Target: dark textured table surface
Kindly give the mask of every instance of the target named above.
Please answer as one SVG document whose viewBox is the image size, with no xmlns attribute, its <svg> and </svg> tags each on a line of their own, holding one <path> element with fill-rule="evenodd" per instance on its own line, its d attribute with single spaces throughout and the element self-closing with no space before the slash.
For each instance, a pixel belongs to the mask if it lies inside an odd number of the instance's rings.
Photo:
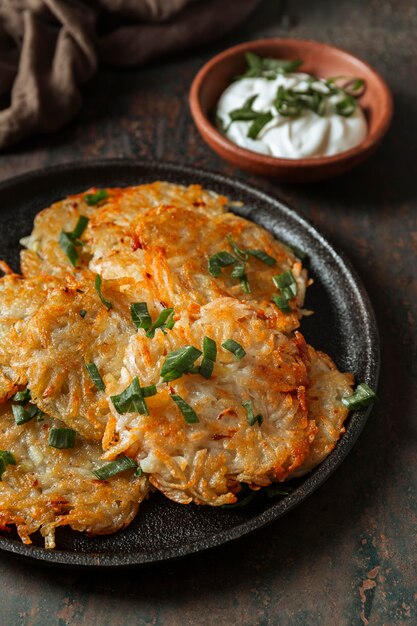
<svg viewBox="0 0 417 626">
<path fill-rule="evenodd" d="M 15 560 L 5 555 L 0 556 L 1 625 L 49 625 L 214 624 L 367 625 L 417 624 L 417 498 L 417 328 L 416 248 L 417 244 L 417 4 L 411 0 L 265 1 L 249 21 L 226 39 L 205 48 L 153 63 L 145 69 L 102 70 L 85 90 L 85 104 L 79 117 L 68 127 L 54 136 L 31 140 L 0 155 L 0 179 L 52 164 L 106 157 L 147 157 L 187 163 L 245 179 L 284 199 L 312 221 L 349 256 L 367 287 L 376 312 L 383 346 L 379 400 L 356 447 L 336 473 L 305 503 L 266 529 L 224 547 L 184 559 L 125 572 L 90 572 L 54 570 Z M 357 170 L 333 181 L 302 187 L 286 186 L 238 172 L 221 161 L 201 141 L 189 116 L 187 97 L 190 81 L 204 62 L 221 49 L 244 40 L 275 36 L 317 39 L 345 47 L 370 62 L 386 79 L 394 93 L 395 113 L 392 128 L 378 152 Z"/>
</svg>

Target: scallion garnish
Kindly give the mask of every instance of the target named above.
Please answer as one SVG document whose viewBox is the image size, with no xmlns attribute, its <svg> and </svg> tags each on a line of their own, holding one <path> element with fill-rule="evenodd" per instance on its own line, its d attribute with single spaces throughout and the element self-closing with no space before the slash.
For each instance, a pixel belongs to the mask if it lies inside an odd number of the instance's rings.
<svg viewBox="0 0 417 626">
<path fill-rule="evenodd" d="M 265 113 L 259 113 L 256 118 L 249 127 L 247 134 L 248 137 L 254 140 L 256 139 L 261 131 L 273 118 L 273 114 L 269 111 Z"/>
<path fill-rule="evenodd" d="M 204 378 L 208 379 L 211 377 L 217 356 L 217 346 L 215 341 L 209 337 L 205 336 L 203 340 L 203 359 L 198 371 Z"/>
<path fill-rule="evenodd" d="M 138 329 L 140 328 L 146 331 L 149 329 L 152 323 L 151 317 L 149 313 L 148 307 L 146 302 L 140 302 L 136 303 L 132 303 L 130 308 L 131 318 L 133 322 Z"/>
<path fill-rule="evenodd" d="M 201 356 L 202 352 L 193 346 L 189 345 L 169 353 L 168 354 L 161 368 L 161 376 L 164 382 L 175 380 L 179 378 L 191 368 L 196 360 Z"/>
<path fill-rule="evenodd" d="M 70 236 L 68 232 L 62 231 L 59 237 L 59 242 L 60 246 L 67 256 L 73 266 L 75 267 L 77 263 L 78 257 L 78 253 L 75 246 L 74 242 Z"/>
<path fill-rule="evenodd" d="M 28 408 L 24 408 L 21 404 L 12 404 L 12 410 L 14 417 L 16 425 L 21 425 L 25 423 L 30 421 L 36 417 L 42 414 L 42 412 L 37 406 L 33 405 L 29 405 Z"/>
<path fill-rule="evenodd" d="M 84 216 L 80 216 L 76 225 L 72 232 L 61 231 L 59 238 L 59 243 L 62 249 L 67 255 L 72 265 L 75 267 L 79 256 L 76 247 L 82 245 L 80 238 L 86 229 L 89 219 Z"/>
<path fill-rule="evenodd" d="M 102 293 L 102 280 L 99 274 L 96 274 L 95 279 L 95 287 L 101 301 L 105 307 L 109 310 L 113 307 L 112 303 L 104 298 L 103 294 Z"/>
<path fill-rule="evenodd" d="M 154 337 L 156 329 L 160 328 L 165 335 L 165 328 L 171 329 L 174 325 L 174 308 L 165 308 L 159 315 L 155 322 L 150 326 L 148 331 L 146 332 L 146 336 L 150 338 Z"/>
<path fill-rule="evenodd" d="M 143 415 L 147 415 L 149 414 L 146 403 L 145 403 L 143 391 L 139 383 L 138 377 L 136 376 L 125 390 L 120 394 L 115 396 L 111 396 L 111 400 L 118 413 L 122 414 L 136 412 Z"/>
<path fill-rule="evenodd" d="M 83 309 L 81 309 L 79 313 L 80 317 L 84 319 L 87 314 L 87 310 Z"/>
<path fill-rule="evenodd" d="M 364 408 L 372 403 L 377 397 L 374 391 L 365 383 L 362 383 L 357 386 L 355 391 L 352 395 L 343 397 L 341 400 L 344 405 L 350 410 L 356 410 Z"/>
<path fill-rule="evenodd" d="M 2 478 L 2 476 L 8 465 L 16 465 L 16 461 L 14 455 L 9 451 L 0 450 L 0 481 Z"/>
<path fill-rule="evenodd" d="M 221 251 L 213 255 L 209 259 L 208 268 L 211 275 L 218 278 L 221 274 L 222 268 L 234 264 L 237 260 L 229 252 L 225 251 Z"/>
<path fill-rule="evenodd" d="M 231 338 L 226 340 L 226 341 L 222 343 L 222 347 L 231 352 L 232 352 L 237 359 L 240 360 L 246 355 L 246 352 L 240 344 Z"/>
<path fill-rule="evenodd" d="M 288 300 L 292 298 L 297 295 L 297 284 L 290 269 L 286 271 L 273 277 L 273 281 L 275 285 Z"/>
<path fill-rule="evenodd" d="M 93 193 L 87 194 L 84 195 L 84 200 L 88 205 L 93 206 L 97 204 L 101 201 L 109 197 L 109 192 L 105 189 L 100 189 Z"/>
<path fill-rule="evenodd" d="M 226 237 L 237 258 L 241 261 L 247 261 L 248 259 L 248 252 L 245 250 L 238 247 L 232 235 L 228 233 L 227 237 Z"/>
<path fill-rule="evenodd" d="M 100 390 L 103 391 L 105 390 L 105 385 L 96 365 L 92 362 L 85 365 L 85 366 L 90 377 L 95 386 Z"/>
<path fill-rule="evenodd" d="M 66 449 L 73 448 L 75 444 L 76 435 L 76 431 L 72 429 L 66 428 L 51 428 L 49 435 L 48 442 L 49 446 L 59 449 Z"/>
<path fill-rule="evenodd" d="M 27 387 L 26 389 L 19 391 L 12 396 L 12 401 L 19 404 L 26 404 L 30 401 L 31 397 L 31 393 L 29 389 Z"/>
<path fill-rule="evenodd" d="M 73 240 L 76 240 L 80 238 L 84 232 L 89 222 L 89 218 L 86 217 L 81 215 L 79 218 L 77 223 L 75 227 L 70 235 Z"/>
<path fill-rule="evenodd" d="M 264 263 L 269 266 L 273 266 L 276 264 L 276 260 L 265 252 L 265 251 L 258 249 L 248 249 L 247 251 L 249 255 L 256 257 L 258 259 Z"/>
<path fill-rule="evenodd" d="M 171 398 L 177 405 L 183 415 L 186 422 L 190 424 L 199 422 L 199 418 L 193 409 L 188 404 L 183 398 L 176 394 L 171 394 Z"/>
<path fill-rule="evenodd" d="M 252 404 L 251 400 L 244 402 L 243 401 L 242 406 L 246 409 L 247 413 L 247 419 L 249 426 L 253 426 L 257 421 L 260 427 L 263 421 L 263 416 L 260 414 L 254 415 Z"/>
<path fill-rule="evenodd" d="M 261 57 L 250 51 L 244 54 L 247 64 L 247 71 L 236 79 L 246 78 L 261 77 L 271 80 L 275 79 L 278 75 L 295 71 L 303 62 L 300 60 L 292 60 Z"/>
<path fill-rule="evenodd" d="M 157 388 L 155 384 L 144 387 L 142 387 L 141 390 L 144 398 L 149 397 L 151 397 L 157 394 Z"/>
<path fill-rule="evenodd" d="M 136 478 L 137 477 L 141 477 L 143 475 L 143 471 L 139 465 L 135 473 Z"/>
<path fill-rule="evenodd" d="M 277 294 L 273 294 L 272 296 L 272 300 L 281 311 L 287 313 L 291 313 L 292 310 L 288 300 L 284 295 Z"/>
<path fill-rule="evenodd" d="M 113 461 L 112 461 L 93 471 L 93 474 L 100 480 L 106 480 L 118 474 L 127 470 L 137 468 L 137 464 L 129 457 L 124 455 Z"/>
</svg>

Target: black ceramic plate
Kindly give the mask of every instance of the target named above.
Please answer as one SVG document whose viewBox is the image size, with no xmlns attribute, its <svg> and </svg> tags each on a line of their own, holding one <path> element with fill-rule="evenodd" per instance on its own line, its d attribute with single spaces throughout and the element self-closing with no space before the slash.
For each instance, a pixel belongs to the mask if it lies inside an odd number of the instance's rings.
<svg viewBox="0 0 417 626">
<path fill-rule="evenodd" d="M 105 187 L 134 185 L 159 179 L 185 184 L 198 183 L 244 203 L 237 213 L 263 226 L 284 242 L 302 249 L 308 254 L 308 266 L 315 283 L 308 291 L 306 306 L 316 311 L 314 316 L 303 320 L 302 331 L 308 341 L 331 356 L 340 369 L 354 372 L 357 381 L 364 381 L 376 389 L 379 366 L 379 341 L 374 315 L 367 295 L 358 277 L 348 261 L 336 251 L 318 231 L 295 212 L 274 198 L 244 184 L 219 175 L 175 165 L 118 160 L 66 165 L 23 175 L 0 185 L 0 256 L 17 270 L 19 266 L 19 238 L 30 233 L 34 216 L 38 211 L 69 194 L 77 193 L 91 186 Z M 41 537 L 34 536 L 33 545 L 25 546 L 12 534 L 0 536 L 0 548 L 15 554 L 50 563 L 73 566 L 130 566 L 181 556 L 221 544 L 244 535 L 280 517 L 305 499 L 324 482 L 348 454 L 365 424 L 369 409 L 350 414 L 345 433 L 331 455 L 312 473 L 298 482 L 294 491 L 281 500 L 261 500 L 251 507 L 231 510 L 174 503 L 156 494 L 143 504 L 137 518 L 127 529 L 112 536 L 89 538 L 70 530 L 58 529 L 57 540 L 59 550 L 45 551 Z"/>
</svg>

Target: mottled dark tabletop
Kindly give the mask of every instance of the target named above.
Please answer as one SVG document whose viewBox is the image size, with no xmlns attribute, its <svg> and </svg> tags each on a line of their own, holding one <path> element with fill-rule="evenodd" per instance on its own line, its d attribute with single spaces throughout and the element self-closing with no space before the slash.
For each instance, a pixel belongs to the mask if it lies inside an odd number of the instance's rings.
<svg viewBox="0 0 417 626">
<path fill-rule="evenodd" d="M 86 88 L 83 111 L 72 124 L 55 135 L 28 141 L 0 156 L 0 179 L 53 164 L 107 157 L 147 157 L 180 162 L 211 169 L 251 182 L 288 202 L 313 222 L 350 257 L 368 290 L 377 315 L 382 345 L 382 366 L 378 402 L 357 445 L 338 471 L 307 502 L 265 529 L 224 547 L 179 560 L 129 571 L 92 572 L 49 569 L 0 554 L 0 625 L 90 625 L 94 626 L 232 624 L 244 626 L 275 624 L 308 626 L 417 624 L 417 328 L 417 286 L 416 275 L 417 217 L 417 4 L 412 0 L 292 0 L 265 0 L 255 15 L 228 38 L 207 47 L 153 63 L 145 69 L 102 70 Z M 245 174 L 225 164 L 203 144 L 192 123 L 186 99 L 192 78 L 206 60 L 229 45 L 250 39 L 275 36 L 317 39 L 344 47 L 371 63 L 386 79 L 394 94 L 395 111 L 393 124 L 382 146 L 370 160 L 353 172 L 333 181 L 302 187 L 286 186 Z"/>
</svg>

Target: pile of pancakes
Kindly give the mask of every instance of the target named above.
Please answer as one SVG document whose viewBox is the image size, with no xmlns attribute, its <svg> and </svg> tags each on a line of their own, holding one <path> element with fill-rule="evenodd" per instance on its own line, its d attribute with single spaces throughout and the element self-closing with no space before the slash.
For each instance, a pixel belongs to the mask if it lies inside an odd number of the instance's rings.
<svg viewBox="0 0 417 626">
<path fill-rule="evenodd" d="M 195 185 L 185 187 L 161 181 L 135 187 L 88 191 L 58 202 L 37 214 L 31 235 L 22 240 L 21 275 L 14 274 L 4 263 L 0 287 L 0 449 L 13 455 L 14 461 L 4 465 L 0 486 L 0 527 L 15 525 L 23 542 L 30 543 L 30 535 L 40 529 L 48 547 L 54 547 L 54 528 L 64 525 L 91 534 L 112 533 L 127 525 L 137 513 L 140 502 L 156 489 L 177 502 L 216 505 L 235 504 L 243 486 L 255 490 L 308 473 L 330 453 L 343 431 L 347 410 L 340 399 L 352 393 L 353 376 L 339 372 L 329 357 L 307 345 L 299 329 L 308 277 L 297 254 L 259 226 L 233 214 L 228 199 Z M 76 430 L 75 446 L 63 449 L 50 446 L 49 435 L 52 427 Z M 189 350 L 197 357 L 176 375 L 161 376 L 168 360 Z M 26 410 L 36 416 L 17 425 L 13 412 L 17 392 L 31 390 Z M 131 468 L 102 480 L 93 472 L 125 457 L 134 461 Z M 162 324 L 153 331 L 132 314 L 140 302 L 153 322 L 170 309 L 169 324 Z M 135 385 L 141 397 L 123 407 L 114 400 Z M 203 369 L 207 342 L 214 346 L 209 371 Z M 94 364 L 102 383 L 94 381 L 85 364 Z M 285 287 L 278 277 L 289 279 L 290 293 Z"/>
</svg>

